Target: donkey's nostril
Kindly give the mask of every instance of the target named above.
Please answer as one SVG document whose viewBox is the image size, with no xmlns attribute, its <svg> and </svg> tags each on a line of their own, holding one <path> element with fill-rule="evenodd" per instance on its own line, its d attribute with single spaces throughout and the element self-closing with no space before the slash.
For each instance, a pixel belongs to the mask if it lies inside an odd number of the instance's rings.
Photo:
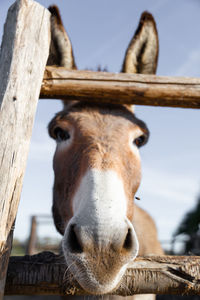
<svg viewBox="0 0 200 300">
<path fill-rule="evenodd" d="M 123 249 L 127 250 L 131 250 L 133 246 L 133 242 L 131 229 L 129 227 L 126 237 L 124 241 L 123 248 Z"/>
<path fill-rule="evenodd" d="M 79 239 L 78 234 L 76 231 L 76 225 L 74 224 L 72 225 L 71 225 L 69 230 L 68 237 L 68 246 L 70 251 L 74 253 L 82 253 L 83 251 L 83 249 Z"/>
</svg>

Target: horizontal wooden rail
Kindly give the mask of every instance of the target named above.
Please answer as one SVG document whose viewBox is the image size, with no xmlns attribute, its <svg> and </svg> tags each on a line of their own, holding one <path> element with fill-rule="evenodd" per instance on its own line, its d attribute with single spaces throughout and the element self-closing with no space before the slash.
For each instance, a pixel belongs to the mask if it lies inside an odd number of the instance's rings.
<svg viewBox="0 0 200 300">
<path fill-rule="evenodd" d="M 63 98 L 67 100 L 76 100 L 94 102 L 102 102 L 122 104 L 135 104 L 140 105 L 163 106 L 189 108 L 200 108 L 200 78 L 169 77 L 150 75 L 115 73 L 98 72 L 88 71 L 69 71 L 64 68 L 50 67 L 46 67 L 43 81 L 40 98 L 54 98 L 58 99 Z"/>
<path fill-rule="evenodd" d="M 147 257 L 140 257 L 135 260 L 127 271 L 123 278 L 121 285 L 113 294 L 126 296 L 129 295 L 141 293 L 170 294 L 200 295 L 200 257 L 190 256 L 164 256 L 156 257 L 151 256 Z M 11 257 L 8 270 L 5 294 L 18 295 L 24 294 L 29 295 L 46 295 L 75 295 L 86 294 L 84 292 L 69 273 L 67 267 L 62 258 L 50 252 L 44 252 L 37 255 L 20 257 Z"/>
</svg>

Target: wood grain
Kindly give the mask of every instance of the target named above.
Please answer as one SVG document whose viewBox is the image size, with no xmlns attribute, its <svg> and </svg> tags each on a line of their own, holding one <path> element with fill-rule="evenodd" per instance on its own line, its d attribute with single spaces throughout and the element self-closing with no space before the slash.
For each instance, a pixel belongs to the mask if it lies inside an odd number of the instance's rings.
<svg viewBox="0 0 200 300">
<path fill-rule="evenodd" d="M 49 52 L 50 32 L 50 15 L 47 10 L 32 0 L 18 0 L 9 9 L 6 22 L 4 28 L 4 32 L 0 56 L 0 156 L 0 271 L 0 299 L 3 299 L 3 293 L 9 256 L 12 242 L 12 231 L 17 211 L 28 152 L 34 118 L 41 85 L 45 67 Z"/>
<path fill-rule="evenodd" d="M 200 257 L 190 256 L 162 256 L 158 257 L 151 256 L 147 257 L 138 257 L 129 267 L 125 274 L 119 287 L 113 294 L 118 295 L 126 296 L 140 293 L 145 294 L 169 294 L 200 295 Z M 31 295 L 85 295 L 84 291 L 78 284 L 70 273 L 62 257 L 49 252 L 44 252 L 33 256 L 15 257 L 11 257 L 9 265 L 5 293 L 11 295 L 20 295 L 24 294 Z"/>
<path fill-rule="evenodd" d="M 163 106 L 189 108 L 200 108 L 200 79 L 196 78 L 172 77 L 164 77 L 152 75 L 116 73 L 85 71 L 70 71 L 64 68 L 47 66 L 45 72 L 41 90 L 40 98 L 45 98 L 75 100 L 93 102 L 102 102 L 122 104 L 135 104 L 140 105 Z"/>
</svg>

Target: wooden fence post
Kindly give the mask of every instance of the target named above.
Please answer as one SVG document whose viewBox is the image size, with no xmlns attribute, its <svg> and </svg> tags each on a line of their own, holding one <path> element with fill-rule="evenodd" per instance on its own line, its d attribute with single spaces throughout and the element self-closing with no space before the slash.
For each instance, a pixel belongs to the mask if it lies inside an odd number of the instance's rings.
<svg viewBox="0 0 200 300">
<path fill-rule="evenodd" d="M 31 225 L 30 232 L 27 245 L 26 250 L 26 255 L 34 255 L 36 250 L 37 234 L 37 225 L 36 216 L 32 216 L 31 219 Z"/>
<path fill-rule="evenodd" d="M 37 3 L 31 0 L 18 0 L 10 7 L 4 28 L 4 32 L 0 55 L 0 299 L 3 299 L 4 289 L 9 256 L 11 250 L 12 238 L 12 231 L 17 211 L 29 146 L 36 108 L 45 67 L 49 52 L 50 34 L 50 15 L 48 11 Z"/>
</svg>

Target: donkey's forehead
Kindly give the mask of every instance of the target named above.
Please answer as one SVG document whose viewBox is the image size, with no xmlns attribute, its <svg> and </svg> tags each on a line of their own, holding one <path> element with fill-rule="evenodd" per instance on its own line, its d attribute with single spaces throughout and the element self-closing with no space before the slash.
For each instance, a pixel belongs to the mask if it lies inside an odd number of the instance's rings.
<svg viewBox="0 0 200 300">
<path fill-rule="evenodd" d="M 95 126 L 105 125 L 114 127 L 115 125 L 121 127 L 121 129 L 128 127 L 132 127 L 139 126 L 145 134 L 149 135 L 149 130 L 144 122 L 137 118 L 133 112 L 125 106 L 119 105 L 100 104 L 76 103 L 76 104 L 56 114 L 55 118 L 50 122 L 50 127 L 54 125 L 55 123 L 64 121 L 68 121 L 75 122 L 80 125 L 84 125 L 86 126 L 92 123 L 94 127 Z"/>
</svg>

